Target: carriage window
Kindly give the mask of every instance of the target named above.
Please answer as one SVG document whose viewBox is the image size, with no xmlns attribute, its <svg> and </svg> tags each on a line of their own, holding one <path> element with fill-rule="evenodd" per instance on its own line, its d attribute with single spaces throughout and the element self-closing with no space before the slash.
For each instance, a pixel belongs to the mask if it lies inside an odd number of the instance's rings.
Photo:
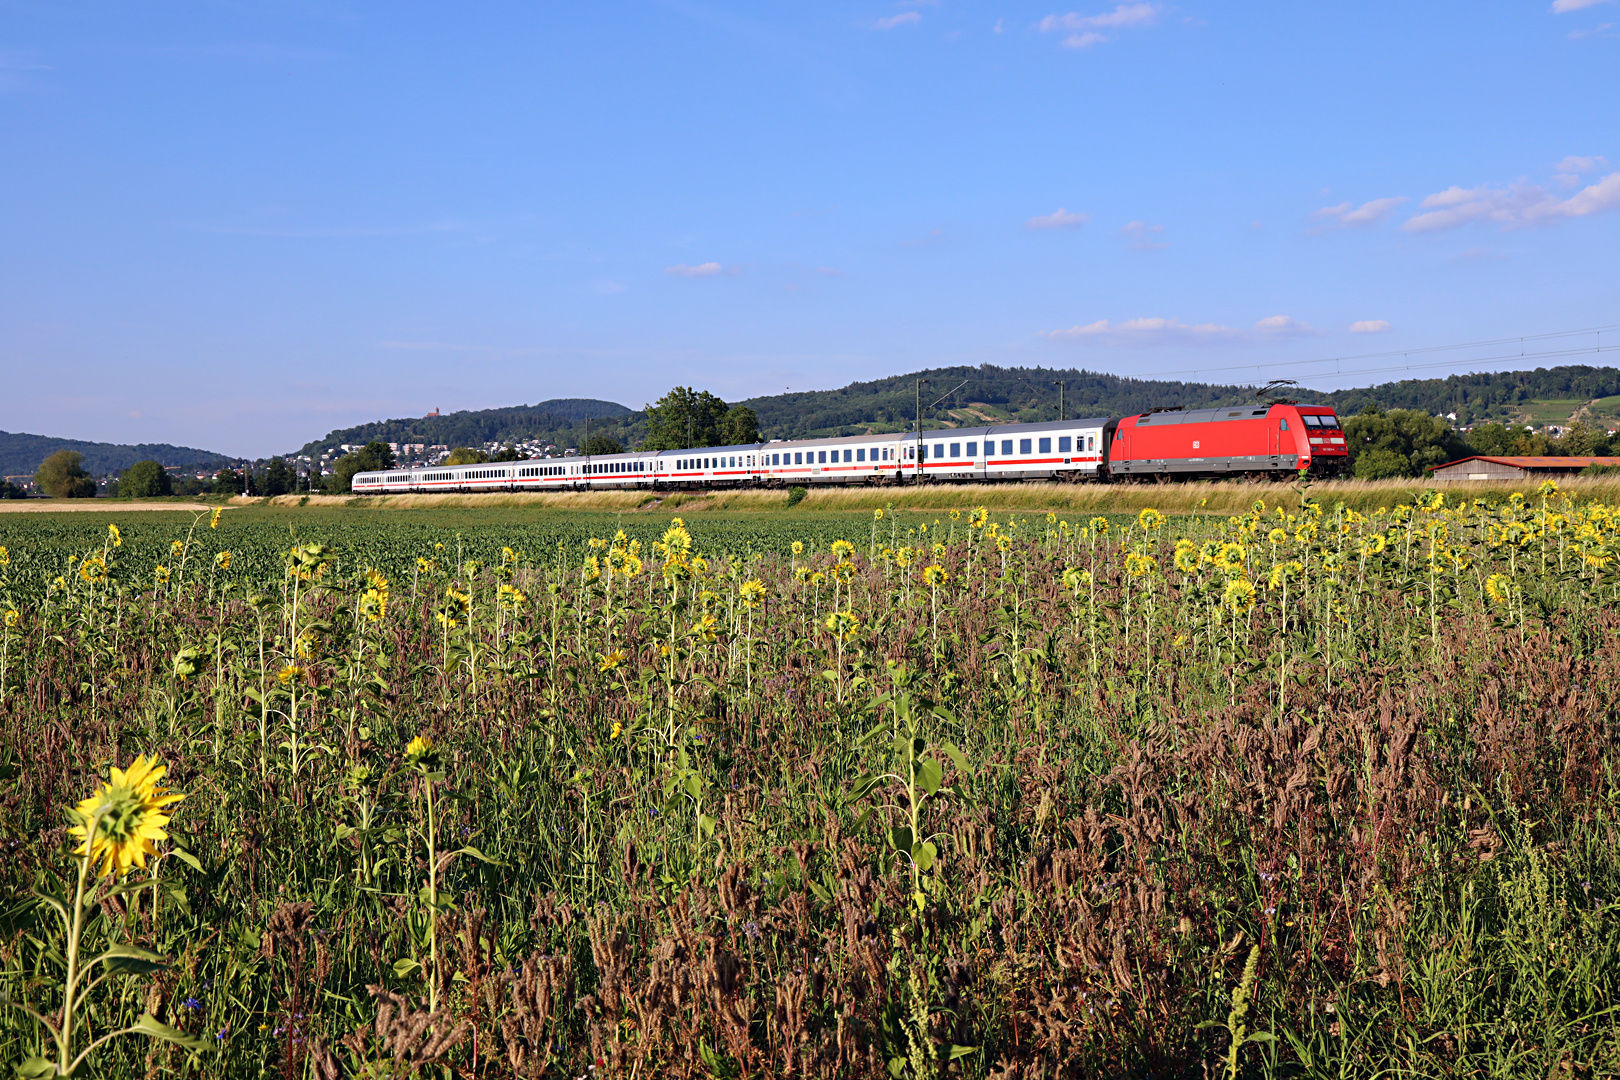
<svg viewBox="0 0 1620 1080">
<path fill-rule="evenodd" d="M 864 462 L 866 459 L 866 451 L 863 447 L 855 451 L 855 457 L 857 462 Z"/>
<path fill-rule="evenodd" d="M 1315 414 L 1302 414 L 1302 419 L 1308 428 L 1318 426 L 1322 423 L 1320 417 Z"/>
<path fill-rule="evenodd" d="M 1051 453 L 1051 437 L 1046 437 L 1039 440 L 1039 452 L 1045 454 Z"/>
<path fill-rule="evenodd" d="M 970 442 L 966 444 L 966 452 L 968 457 L 971 458 L 977 457 L 978 444 L 975 442 Z"/>
<path fill-rule="evenodd" d="M 1011 456 L 1013 453 L 1013 440 L 1001 440 L 1001 456 Z"/>
<path fill-rule="evenodd" d="M 853 459 L 853 451 L 847 447 L 843 452 L 843 460 L 850 463 Z"/>
<path fill-rule="evenodd" d="M 1290 430 L 1289 426 L 1287 422 L 1286 417 L 1280 420 L 1280 431 L 1286 431 Z"/>
<path fill-rule="evenodd" d="M 1071 450 L 1071 437 L 1067 436 L 1061 436 L 1058 440 L 1058 448 L 1060 453 L 1069 453 Z"/>
<path fill-rule="evenodd" d="M 1032 439 L 1020 439 L 1019 454 L 1026 455 L 1032 453 Z"/>
<path fill-rule="evenodd" d="M 955 459 L 961 457 L 961 443 L 952 443 L 950 446 L 950 458 Z"/>
<path fill-rule="evenodd" d="M 803 455 L 799 452 L 795 452 L 793 456 L 794 456 L 794 464 L 803 464 L 803 459 L 802 461 Z"/>
<path fill-rule="evenodd" d="M 1089 436 L 1087 439 L 1087 449 L 1094 451 L 1096 448 L 1095 444 L 1096 440 L 1095 436 Z"/>
</svg>

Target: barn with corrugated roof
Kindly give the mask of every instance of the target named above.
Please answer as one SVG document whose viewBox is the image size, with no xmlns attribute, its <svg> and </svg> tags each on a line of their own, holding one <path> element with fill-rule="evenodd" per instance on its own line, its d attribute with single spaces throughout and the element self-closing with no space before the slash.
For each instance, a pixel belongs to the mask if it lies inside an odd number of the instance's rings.
<svg viewBox="0 0 1620 1080">
<path fill-rule="evenodd" d="M 1620 457 L 1532 456 L 1473 456 L 1437 466 L 1431 474 L 1436 481 L 1519 481 L 1574 475 L 1592 464 L 1620 466 Z"/>
</svg>

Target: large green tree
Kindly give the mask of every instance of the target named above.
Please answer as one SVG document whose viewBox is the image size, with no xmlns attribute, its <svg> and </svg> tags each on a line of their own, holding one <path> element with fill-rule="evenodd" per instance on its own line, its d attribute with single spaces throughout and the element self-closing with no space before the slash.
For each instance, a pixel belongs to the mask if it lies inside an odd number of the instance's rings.
<svg viewBox="0 0 1620 1080">
<path fill-rule="evenodd" d="M 654 404 L 647 406 L 647 436 L 641 445 L 645 450 L 665 450 L 724 445 L 730 445 L 728 420 L 731 410 L 725 401 L 706 391 L 697 391 L 689 387 L 675 387 Z"/>
<path fill-rule="evenodd" d="M 326 484 L 329 492 L 346 493 L 352 491 L 352 477 L 359 472 L 394 468 L 395 457 L 387 442 L 371 441 L 359 450 L 340 457 L 334 465 L 333 475 L 327 478 Z"/>
<path fill-rule="evenodd" d="M 174 491 L 171 478 L 160 462 L 150 460 L 136 462 L 120 476 L 118 489 L 120 496 L 138 498 L 168 496 Z"/>
<path fill-rule="evenodd" d="M 1470 454 L 1470 448 L 1445 419 L 1417 410 L 1382 410 L 1369 404 L 1360 414 L 1347 418 L 1343 423 L 1352 466 L 1356 466 L 1361 456 L 1376 451 L 1384 451 L 1365 466 L 1356 469 L 1356 475 L 1374 474 L 1387 477 L 1396 466 L 1396 459 L 1405 459 L 1406 475 L 1421 475 L 1424 470 Z"/>
<path fill-rule="evenodd" d="M 272 458 L 256 482 L 259 494 L 267 496 L 275 496 L 288 494 L 294 491 L 298 484 L 298 473 L 281 458 Z"/>
<path fill-rule="evenodd" d="M 82 467 L 83 455 L 76 451 L 64 450 L 55 453 L 46 458 L 36 473 L 35 484 L 52 498 L 93 498 L 96 493 L 96 482 Z"/>
<path fill-rule="evenodd" d="M 624 452 L 624 446 L 611 436 L 602 432 L 592 434 L 581 449 L 581 453 L 586 456 L 616 454 Z"/>
<path fill-rule="evenodd" d="M 747 445 L 760 442 L 758 419 L 753 409 L 743 405 L 732 406 L 726 415 L 723 424 L 723 439 L 719 445 Z"/>
<path fill-rule="evenodd" d="M 448 466 L 456 466 L 489 462 L 489 455 L 484 451 L 469 447 L 460 447 L 451 451 L 443 463 Z"/>
</svg>

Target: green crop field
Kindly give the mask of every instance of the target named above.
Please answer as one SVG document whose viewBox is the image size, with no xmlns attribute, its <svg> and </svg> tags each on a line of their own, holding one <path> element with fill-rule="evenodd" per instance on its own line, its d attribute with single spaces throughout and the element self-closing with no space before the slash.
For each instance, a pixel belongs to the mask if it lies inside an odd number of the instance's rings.
<svg viewBox="0 0 1620 1080">
<path fill-rule="evenodd" d="M 1586 1077 L 1620 1073 L 1620 506 L 1620 486 L 1592 481 L 1551 489 L 1226 485 L 1125 488 L 1106 496 L 1024 488 L 1025 507 L 977 508 L 972 489 L 749 499 L 440 502 L 54 514 L 0 513 L 0 1059 L 21 1076 L 422 1077 Z"/>
<path fill-rule="evenodd" d="M 1563 423 L 1568 422 L 1576 410 L 1586 403 L 1583 399 L 1537 399 L 1522 403 L 1521 407 L 1526 417 L 1533 423 L 1541 424 L 1548 423 Z"/>
</svg>

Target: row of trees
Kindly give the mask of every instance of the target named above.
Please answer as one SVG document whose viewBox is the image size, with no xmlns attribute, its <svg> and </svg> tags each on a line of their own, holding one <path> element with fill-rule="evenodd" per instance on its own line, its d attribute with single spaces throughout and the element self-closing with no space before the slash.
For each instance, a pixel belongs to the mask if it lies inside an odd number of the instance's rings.
<svg viewBox="0 0 1620 1080">
<path fill-rule="evenodd" d="M 299 473 L 278 457 L 257 471 L 245 472 L 227 468 L 219 470 L 211 480 L 190 476 L 175 477 L 159 462 L 151 460 L 137 462 L 108 484 L 107 495 L 114 497 L 148 498 L 175 495 L 219 494 L 234 495 L 250 491 L 259 495 L 279 495 L 294 492 L 301 484 Z M 51 498 L 93 498 L 97 495 L 98 483 L 84 468 L 82 453 L 65 450 L 48 456 L 35 473 L 35 485 Z M 22 488 L 7 484 L 7 490 L 0 490 L 0 498 L 22 497 Z"/>
<path fill-rule="evenodd" d="M 1420 476 L 1438 465 L 1472 455 L 1607 456 L 1619 448 L 1620 438 L 1611 439 L 1605 431 L 1576 422 L 1558 439 L 1495 422 L 1478 424 L 1466 433 L 1457 431 L 1446 420 L 1420 410 L 1390 409 L 1367 406 L 1358 414 L 1344 418 L 1344 430 L 1355 476 L 1365 479 L 1385 479 Z"/>
</svg>

